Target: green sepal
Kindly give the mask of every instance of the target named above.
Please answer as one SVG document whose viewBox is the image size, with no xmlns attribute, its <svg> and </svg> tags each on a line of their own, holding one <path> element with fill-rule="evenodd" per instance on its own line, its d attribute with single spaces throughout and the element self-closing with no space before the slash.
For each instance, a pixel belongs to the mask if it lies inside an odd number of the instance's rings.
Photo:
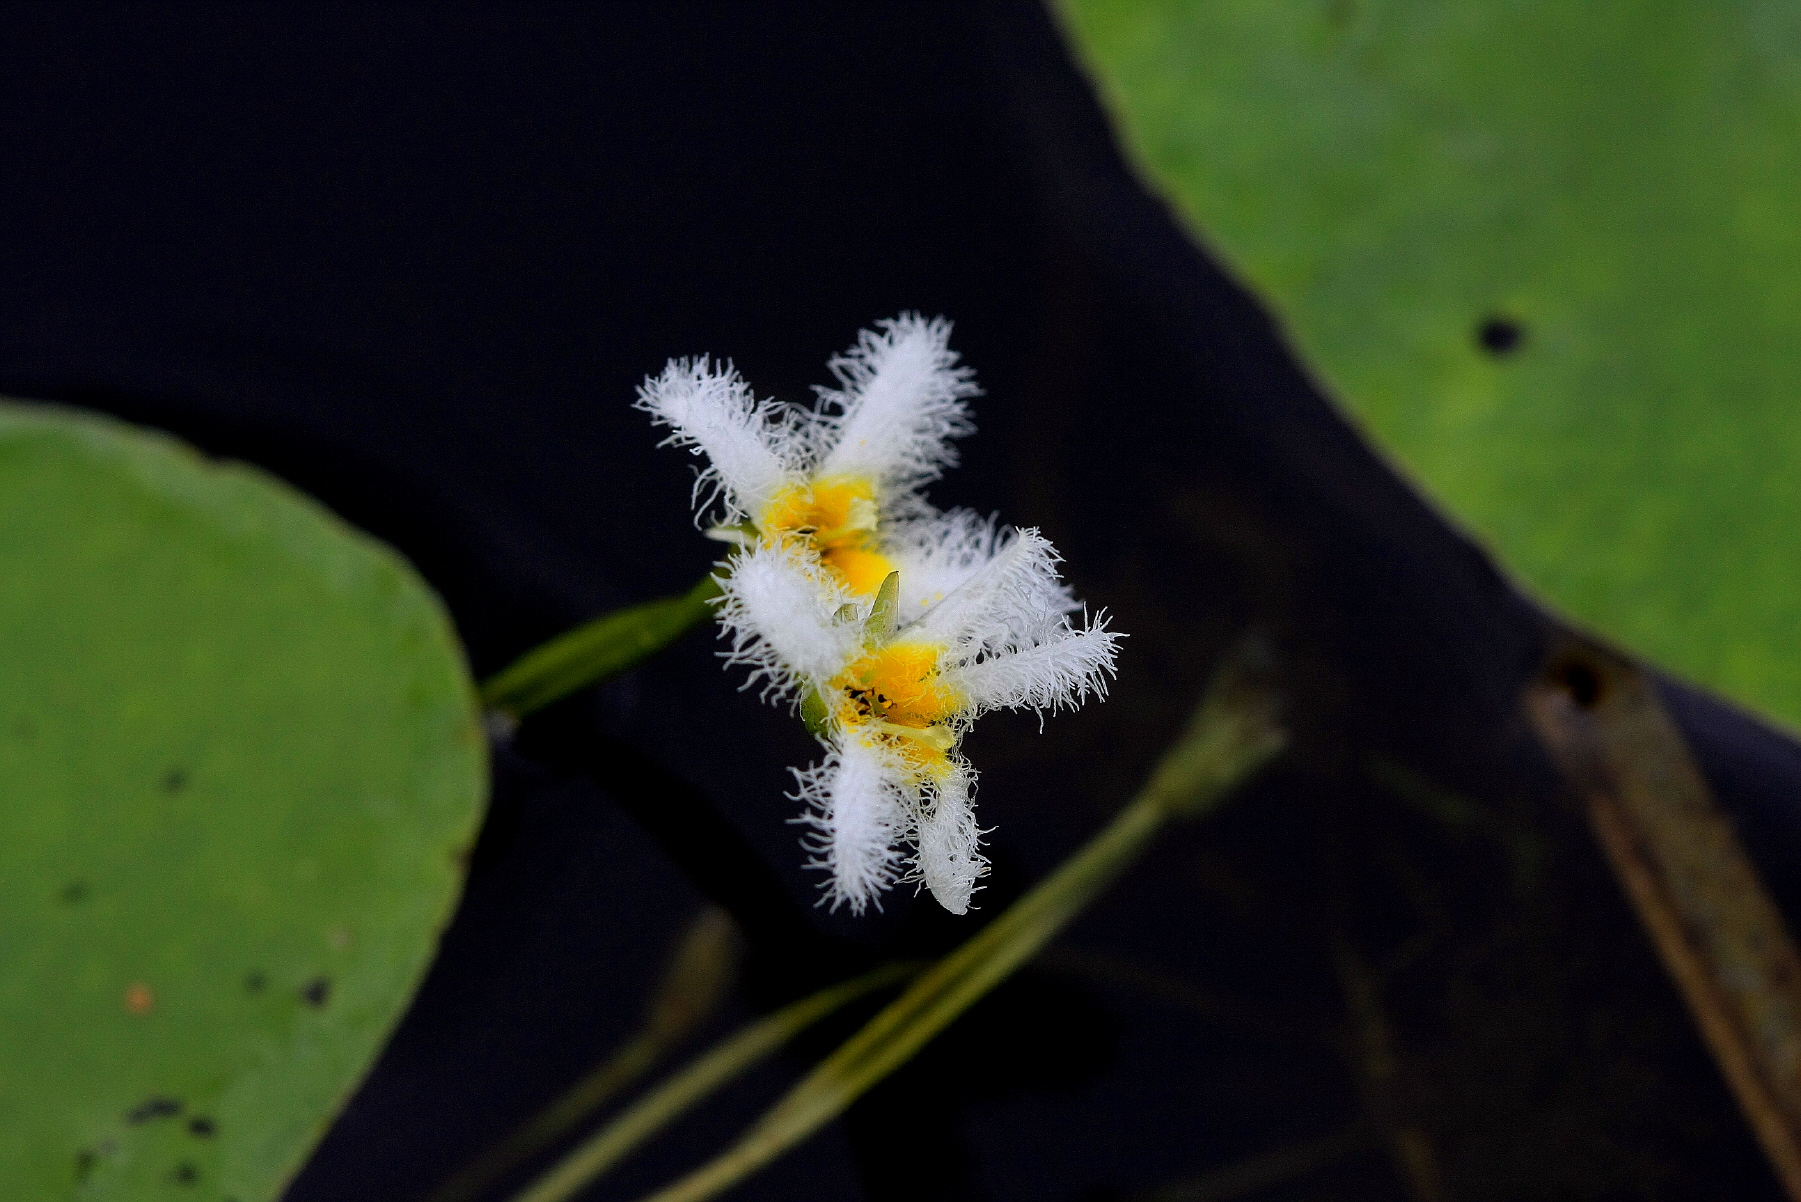
<svg viewBox="0 0 1801 1202">
<path fill-rule="evenodd" d="M 899 602 L 899 572 L 889 572 L 878 591 L 870 615 L 865 624 L 864 641 L 866 647 L 875 648 L 885 645 L 892 637 L 898 624 Z"/>
<path fill-rule="evenodd" d="M 802 698 L 800 709 L 800 715 L 809 733 L 822 738 L 826 735 L 829 723 L 829 712 L 822 696 L 816 688 L 809 688 Z"/>
</svg>

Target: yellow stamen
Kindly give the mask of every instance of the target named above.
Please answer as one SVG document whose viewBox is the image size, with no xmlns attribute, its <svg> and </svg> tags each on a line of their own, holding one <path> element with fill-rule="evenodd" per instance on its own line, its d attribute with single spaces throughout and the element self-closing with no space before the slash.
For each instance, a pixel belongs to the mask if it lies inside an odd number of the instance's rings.
<svg viewBox="0 0 1801 1202">
<path fill-rule="evenodd" d="M 763 538 L 778 542 L 801 539 L 811 545 L 827 568 L 834 572 L 853 592 L 861 596 L 873 595 L 894 567 L 877 549 L 875 534 L 879 518 L 873 482 L 853 475 L 818 478 L 785 488 L 774 497 L 757 518 L 757 527 Z"/>
<path fill-rule="evenodd" d="M 951 721 L 963 706 L 963 698 L 943 680 L 937 665 L 945 648 L 926 643 L 893 643 L 871 652 L 855 662 L 827 686 L 837 721 L 849 732 L 872 736 L 889 746 L 909 769 L 920 775 L 940 778 L 952 770 L 948 756 L 958 739 Z"/>
<path fill-rule="evenodd" d="M 900 725 L 880 720 L 867 724 L 872 728 L 884 734 L 914 740 L 941 754 L 948 752 L 957 740 L 954 732 L 949 726 L 937 725 L 921 728 Z"/>
</svg>

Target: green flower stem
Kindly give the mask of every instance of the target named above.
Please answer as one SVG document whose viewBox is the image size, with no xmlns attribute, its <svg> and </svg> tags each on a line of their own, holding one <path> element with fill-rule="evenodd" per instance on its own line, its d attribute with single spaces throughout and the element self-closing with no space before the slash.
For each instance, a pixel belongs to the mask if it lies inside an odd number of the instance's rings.
<svg viewBox="0 0 1801 1202">
<path fill-rule="evenodd" d="M 1032 957 L 1130 864 L 1170 819 L 1192 817 L 1209 809 L 1286 745 L 1287 735 L 1278 722 L 1276 694 L 1240 659 L 1221 670 L 1182 738 L 1163 756 L 1140 794 L 1080 851 L 954 952 L 936 964 L 854 1036 L 820 1063 L 723 1155 L 644 1202 L 701 1202 L 720 1193 L 807 1138 L 916 1052 L 971 1005 Z M 547 1202 L 558 1195 L 531 1195 L 528 1202 Z"/>
<path fill-rule="evenodd" d="M 641 604 L 603 615 L 537 647 L 483 684 L 480 697 L 487 707 L 516 720 L 578 690 L 629 669 L 714 615 L 713 601 L 722 594 L 716 577 L 710 572 L 686 594 Z"/>
<path fill-rule="evenodd" d="M 577 1195 L 604 1172 L 686 1110 L 781 1047 L 812 1024 L 859 997 L 917 974 L 918 964 L 890 964 L 808 996 L 744 1028 L 633 1104 L 515 1197 L 511 1202 L 562 1202 Z"/>
</svg>

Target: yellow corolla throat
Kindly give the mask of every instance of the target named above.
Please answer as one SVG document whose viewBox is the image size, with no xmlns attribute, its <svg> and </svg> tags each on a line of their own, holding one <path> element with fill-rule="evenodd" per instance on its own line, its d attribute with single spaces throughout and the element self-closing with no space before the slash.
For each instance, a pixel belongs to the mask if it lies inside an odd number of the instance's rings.
<svg viewBox="0 0 1801 1202">
<path fill-rule="evenodd" d="M 880 741 L 896 752 L 907 767 L 922 776 L 940 779 L 953 769 L 948 756 L 958 739 L 952 722 L 964 699 L 943 679 L 938 667 L 944 648 L 935 644 L 897 642 L 875 649 L 850 665 L 827 686 L 837 721 L 849 735 Z"/>
<path fill-rule="evenodd" d="M 831 476 L 790 485 L 779 491 L 755 520 L 760 536 L 771 541 L 803 540 L 815 550 L 823 564 L 859 596 L 873 595 L 894 567 L 877 549 L 878 510 L 873 482 L 856 476 Z"/>
</svg>

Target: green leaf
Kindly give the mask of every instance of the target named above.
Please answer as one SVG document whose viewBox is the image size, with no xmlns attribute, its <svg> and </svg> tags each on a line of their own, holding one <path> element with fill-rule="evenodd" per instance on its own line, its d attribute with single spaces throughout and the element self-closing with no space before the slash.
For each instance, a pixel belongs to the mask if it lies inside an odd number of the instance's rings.
<svg viewBox="0 0 1801 1202">
<path fill-rule="evenodd" d="M 1285 0 L 1256 4 L 1163 0 L 1061 0 L 1069 30 L 1095 72 L 1131 151 L 1212 248 L 1270 304 L 1317 375 L 1434 495 L 1549 601 L 1654 660 L 1783 719 L 1801 725 L 1801 658 L 1794 645 L 1801 598 L 1801 8 L 1775 0 L 1558 4 L 1416 0 Z"/>
<path fill-rule="evenodd" d="M 271 1200 L 380 1049 L 420 978 L 456 896 L 486 789 L 485 751 L 472 684 L 442 607 L 399 557 L 255 469 L 207 461 L 173 440 L 58 407 L 0 403 L 0 891 L 0 1198 Z"/>
</svg>

